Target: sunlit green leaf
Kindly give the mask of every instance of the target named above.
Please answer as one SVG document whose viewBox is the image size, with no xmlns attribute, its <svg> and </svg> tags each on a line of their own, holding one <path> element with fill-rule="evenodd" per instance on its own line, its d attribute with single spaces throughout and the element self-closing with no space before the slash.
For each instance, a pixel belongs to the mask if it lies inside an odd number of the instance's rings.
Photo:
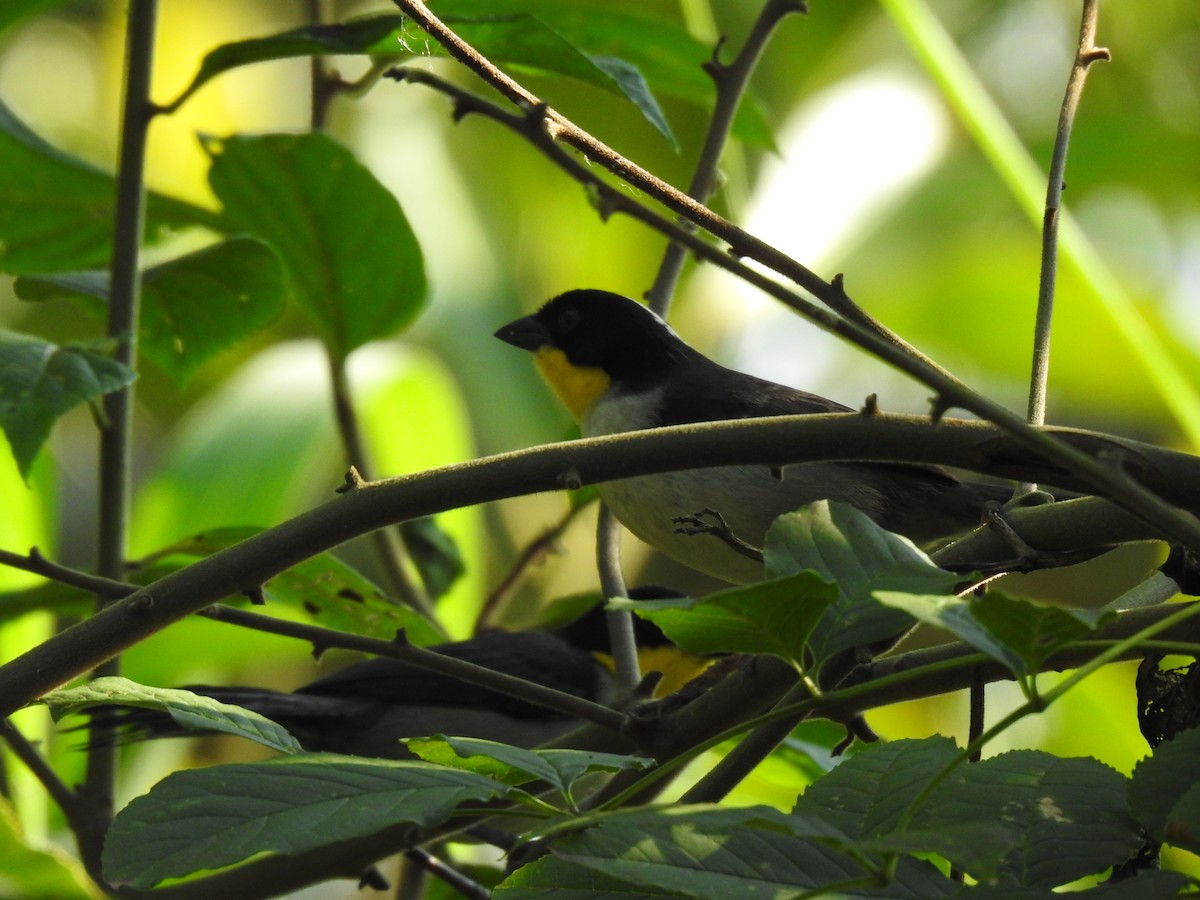
<svg viewBox="0 0 1200 900">
<path fill-rule="evenodd" d="M 641 885 L 653 891 L 679 891 L 693 897 L 797 896 L 822 886 L 855 884 L 855 889 L 843 888 L 843 896 L 871 896 L 871 874 L 856 858 L 830 847 L 846 839 L 818 818 L 785 817 L 774 809 L 759 807 L 740 809 L 681 807 L 657 812 L 638 811 L 615 814 L 594 827 L 554 842 L 553 852 L 562 859 L 581 865 L 619 881 Z M 948 896 L 959 888 L 929 864 L 902 857 L 892 879 L 877 895 L 895 898 L 936 898 Z"/>
<path fill-rule="evenodd" d="M 903 740 L 873 745 L 849 758 L 807 788 L 794 807 L 794 814 L 819 816 L 850 838 L 871 838 L 890 832 L 896 825 L 900 816 L 929 780 L 955 759 L 958 750 L 948 738 L 937 737 L 923 740 Z"/>
<path fill-rule="evenodd" d="M 125 678 L 109 676 L 97 679 L 79 687 L 54 691 L 42 697 L 56 721 L 67 715 L 98 706 L 121 706 L 165 711 L 177 723 L 191 730 L 227 733 L 248 739 L 281 752 L 292 753 L 301 751 L 300 745 L 286 729 L 258 713 L 183 689 L 166 689 L 138 684 Z"/>
<path fill-rule="evenodd" d="M 664 888 L 651 889 L 605 875 L 580 865 L 574 865 L 549 854 L 511 873 L 491 894 L 497 900 L 542 900 L 549 895 L 559 900 L 647 900 L 658 897 L 689 897 L 689 894 Z"/>
<path fill-rule="evenodd" d="M 1016 674 L 1024 676 L 1037 672 L 1043 661 L 1058 650 L 1093 630 L 1105 616 L 1097 611 L 1055 607 L 991 592 L 982 597 L 962 598 L 944 595 L 929 596 L 889 591 L 876 591 L 875 596 L 883 603 L 905 612 L 920 621 L 946 629 L 962 640 L 1005 665 Z"/>
<path fill-rule="evenodd" d="M 612 773 L 632 769 L 646 768 L 652 764 L 652 760 L 631 756 L 566 749 L 550 749 L 530 750 L 482 739 L 446 736 L 432 738 L 415 738 L 404 741 L 407 747 L 424 760 L 486 775 L 509 784 L 520 784 L 533 780 L 541 780 L 555 788 L 565 797 L 569 797 L 576 781 L 584 775 L 598 771 Z"/>
<path fill-rule="evenodd" d="M 1142 835 L 1126 809 L 1126 778 L 1092 758 L 1062 758 L 1040 751 L 1012 751 L 957 769 L 937 791 L 917 820 L 917 828 L 952 831 L 1003 823 L 1009 839 L 949 847 L 943 854 L 973 875 L 984 878 L 998 862 L 1000 882 L 1035 887 L 1056 888 L 1086 875 L 1099 873 L 1130 858 L 1142 843 Z M 984 871 L 973 868 L 983 863 Z"/>
<path fill-rule="evenodd" d="M 303 612 L 316 623 L 328 628 L 390 639 L 403 627 L 410 642 L 421 646 L 440 641 L 444 638 L 425 617 L 389 599 L 369 580 L 331 553 L 322 553 L 304 560 L 271 579 L 262 587 L 264 598 L 270 603 L 279 603 Z M 212 529 L 162 548 L 139 562 L 131 574 L 138 584 L 148 584 L 169 573 L 235 544 L 261 530 L 242 526 Z"/>
<path fill-rule="evenodd" d="M 688 598 L 657 600 L 614 600 L 611 607 L 629 610 L 653 622 L 677 645 L 694 653 L 707 654 L 726 652 L 769 653 L 793 662 L 803 662 L 806 643 L 813 626 L 836 596 L 836 590 L 812 573 L 800 573 L 744 587 L 728 589 L 698 599 Z"/>
</svg>

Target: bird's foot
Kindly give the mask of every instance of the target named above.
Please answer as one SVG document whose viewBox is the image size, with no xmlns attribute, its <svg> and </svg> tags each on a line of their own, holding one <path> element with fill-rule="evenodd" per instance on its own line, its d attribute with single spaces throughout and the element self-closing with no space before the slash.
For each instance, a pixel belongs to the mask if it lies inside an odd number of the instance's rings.
<svg viewBox="0 0 1200 900">
<path fill-rule="evenodd" d="M 720 539 L 734 550 L 744 556 L 761 563 L 763 559 L 762 551 L 737 537 L 722 515 L 716 509 L 706 508 L 694 514 L 675 517 L 671 520 L 676 526 L 676 533 L 689 536 L 704 534 L 709 534 Z"/>
</svg>

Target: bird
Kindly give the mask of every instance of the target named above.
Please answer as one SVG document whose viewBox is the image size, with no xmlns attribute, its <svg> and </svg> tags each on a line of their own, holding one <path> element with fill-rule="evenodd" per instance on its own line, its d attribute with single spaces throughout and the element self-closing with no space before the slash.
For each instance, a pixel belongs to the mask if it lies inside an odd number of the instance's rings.
<svg viewBox="0 0 1200 900">
<path fill-rule="evenodd" d="M 774 470 L 762 465 L 719 466 L 619 479 L 599 484 L 600 497 L 620 522 L 639 539 L 686 566 L 733 584 L 763 580 L 763 562 L 737 544 L 761 549 L 768 529 L 777 517 L 818 500 L 842 501 L 859 509 L 884 528 L 926 546 L 975 528 L 987 501 L 1005 502 L 1012 488 L 959 480 L 939 468 L 917 464 L 831 461 L 798 463 Z M 601 289 L 570 290 L 549 300 L 537 312 L 502 326 L 494 336 L 532 354 L 539 373 L 588 437 L 692 423 L 789 415 L 853 412 L 851 408 L 833 400 L 724 367 L 686 343 L 660 316 L 633 299 Z M 707 510 L 718 514 L 725 538 L 685 533 L 676 522 Z"/>
<path fill-rule="evenodd" d="M 407 758 L 409 754 L 399 739 L 444 734 L 486 739 L 530 748 L 555 740 L 583 723 L 548 708 L 394 658 L 379 657 L 356 662 L 290 692 L 240 685 L 188 685 L 186 690 L 256 712 L 286 728 L 305 750 L 381 758 Z M 619 692 L 613 677 L 604 605 L 598 602 L 574 620 L 548 631 L 484 631 L 466 640 L 433 645 L 430 650 L 606 705 L 617 699 Z M 709 661 L 676 648 L 651 622 L 634 618 L 635 635 L 644 669 L 651 659 L 674 688 L 701 672 Z M 198 730 L 182 725 L 162 710 L 114 706 L 101 709 L 117 743 L 196 735 Z M 680 596 L 678 592 L 659 586 L 641 586 L 628 591 L 634 600 Z"/>
</svg>

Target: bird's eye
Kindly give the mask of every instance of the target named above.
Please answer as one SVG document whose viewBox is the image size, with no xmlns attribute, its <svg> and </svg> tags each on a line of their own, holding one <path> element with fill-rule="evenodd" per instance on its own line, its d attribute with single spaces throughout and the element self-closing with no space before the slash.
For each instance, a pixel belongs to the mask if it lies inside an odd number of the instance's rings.
<svg viewBox="0 0 1200 900">
<path fill-rule="evenodd" d="M 558 326 L 560 333 L 566 334 L 572 331 L 579 325 L 581 318 L 580 312 L 576 308 L 568 307 L 562 311 L 558 318 Z"/>
</svg>

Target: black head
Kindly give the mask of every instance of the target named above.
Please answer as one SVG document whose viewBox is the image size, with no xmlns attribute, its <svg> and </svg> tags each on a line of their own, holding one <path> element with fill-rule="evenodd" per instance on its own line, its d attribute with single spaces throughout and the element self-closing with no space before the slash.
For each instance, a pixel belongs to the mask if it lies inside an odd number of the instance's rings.
<svg viewBox="0 0 1200 900">
<path fill-rule="evenodd" d="M 641 304 L 624 296 L 599 290 L 573 290 L 560 295 L 547 302 L 538 312 L 503 327 L 495 335 L 502 340 L 532 352 L 543 347 L 553 347 L 562 351 L 573 365 L 603 369 L 613 380 L 634 379 L 651 376 L 672 365 L 700 357 L 660 317 Z"/>
</svg>

